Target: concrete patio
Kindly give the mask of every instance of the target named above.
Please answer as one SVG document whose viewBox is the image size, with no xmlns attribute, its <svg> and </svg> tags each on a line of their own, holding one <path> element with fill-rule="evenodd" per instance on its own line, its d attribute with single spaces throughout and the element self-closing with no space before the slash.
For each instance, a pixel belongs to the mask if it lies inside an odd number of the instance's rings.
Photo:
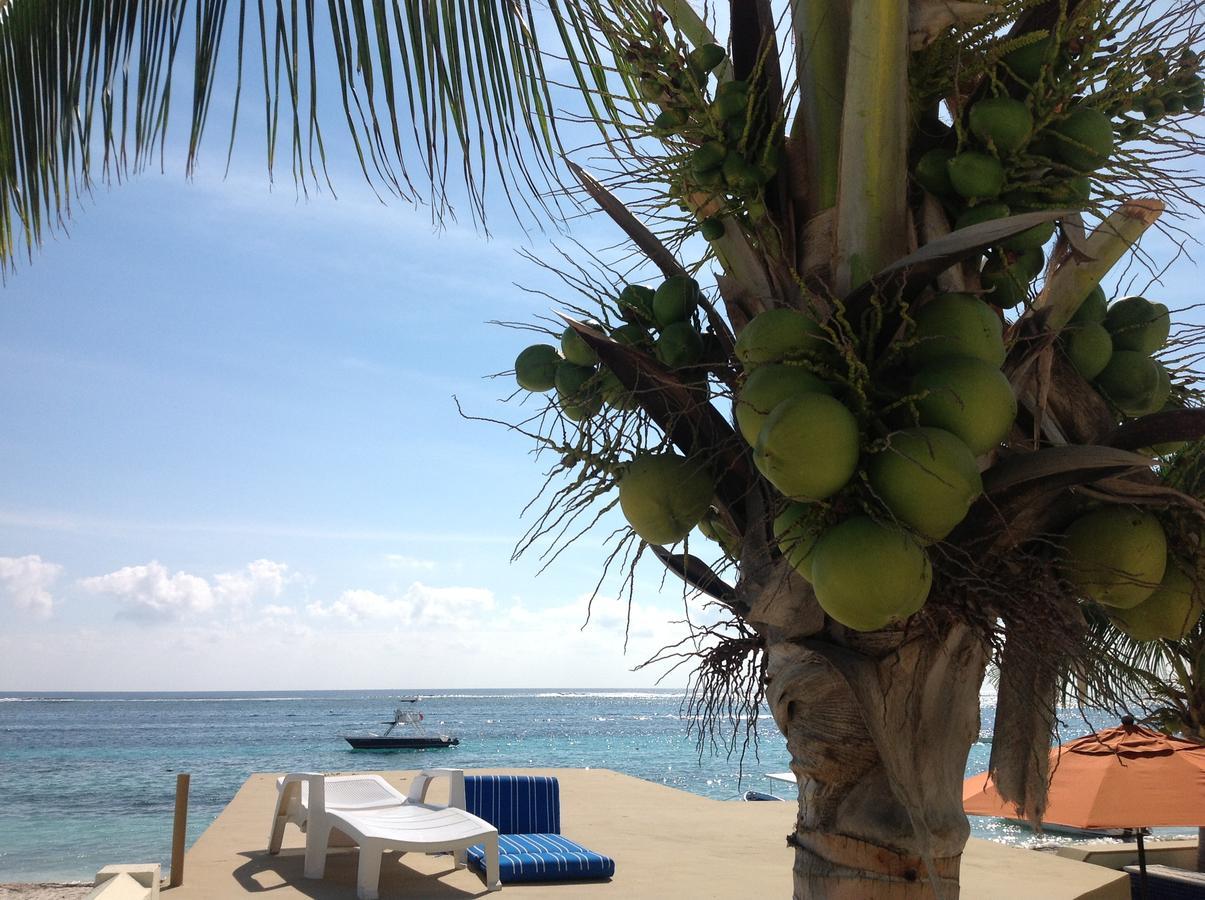
<svg viewBox="0 0 1205 900">
<path fill-rule="evenodd" d="M 513 900 L 576 898 L 790 898 L 792 853 L 784 842 L 795 817 L 795 803 L 716 801 L 607 770 L 552 769 L 542 770 L 474 770 L 483 772 L 553 774 L 561 780 L 562 832 L 584 845 L 616 859 L 616 876 L 609 882 L 509 885 L 493 896 Z M 267 856 L 266 847 L 275 796 L 275 774 L 254 774 L 186 855 L 184 885 L 162 891 L 169 900 L 217 900 L 261 894 L 274 900 L 352 900 L 355 896 L 356 852 L 353 848 L 330 855 L 325 880 L 313 881 L 302 877 L 303 834 L 289 826 L 280 856 Z M 1122 900 L 1129 897 L 1128 880 L 1122 873 L 1046 854 L 972 839 L 962 866 L 962 896 L 971 900 L 1075 900 Z M 450 856 L 388 855 L 381 871 L 380 898 L 446 898 L 488 896 L 481 879 L 472 870 L 454 870 Z M 381 772 L 390 783 L 405 791 L 413 772 Z"/>
</svg>

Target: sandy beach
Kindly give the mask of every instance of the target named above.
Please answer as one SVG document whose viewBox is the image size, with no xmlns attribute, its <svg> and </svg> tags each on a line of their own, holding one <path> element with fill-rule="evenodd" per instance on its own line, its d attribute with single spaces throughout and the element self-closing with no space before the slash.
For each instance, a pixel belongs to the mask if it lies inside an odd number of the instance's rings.
<svg viewBox="0 0 1205 900">
<path fill-rule="evenodd" d="M 87 896 L 93 885 L 78 883 L 8 883 L 0 884 L 0 900 L 59 900 L 78 900 Z"/>
</svg>

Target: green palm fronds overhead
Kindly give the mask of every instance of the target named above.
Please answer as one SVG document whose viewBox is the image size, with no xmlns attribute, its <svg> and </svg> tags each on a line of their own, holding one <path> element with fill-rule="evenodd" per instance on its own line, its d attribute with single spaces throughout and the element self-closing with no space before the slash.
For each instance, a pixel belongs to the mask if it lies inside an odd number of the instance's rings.
<svg viewBox="0 0 1205 900">
<path fill-rule="evenodd" d="M 331 139 L 349 140 L 364 174 L 376 189 L 430 204 L 437 218 L 449 212 L 449 195 L 465 184 L 474 217 L 480 220 L 491 179 L 512 199 L 546 196 L 561 149 L 553 114 L 553 84 L 538 37 L 549 16 L 525 0 L 446 0 L 276 0 L 11 0 L 0 4 L 0 185 L 5 193 L 0 208 L 0 258 L 9 263 L 23 244 L 30 250 L 71 215 L 73 204 L 99 180 L 121 181 L 159 158 L 164 166 L 178 136 L 168 122 L 188 116 L 185 169 L 195 171 L 206 129 L 222 131 L 231 153 L 241 117 L 260 118 L 269 171 L 278 171 L 282 152 L 302 191 L 324 180 Z M 589 27 L 575 4 L 563 11 L 553 4 L 562 45 L 579 85 L 592 93 L 600 118 L 611 118 L 597 49 L 584 37 Z"/>
</svg>

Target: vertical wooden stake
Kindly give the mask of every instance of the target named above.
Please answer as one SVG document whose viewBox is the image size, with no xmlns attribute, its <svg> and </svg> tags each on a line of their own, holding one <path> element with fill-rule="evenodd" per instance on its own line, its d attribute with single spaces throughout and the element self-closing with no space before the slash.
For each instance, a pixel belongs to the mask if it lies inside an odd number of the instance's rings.
<svg viewBox="0 0 1205 900">
<path fill-rule="evenodd" d="M 182 885 L 184 873 L 184 857 L 187 820 L 189 787 L 190 777 L 189 773 L 178 773 L 177 778 L 170 868 L 169 887 Z"/>
</svg>

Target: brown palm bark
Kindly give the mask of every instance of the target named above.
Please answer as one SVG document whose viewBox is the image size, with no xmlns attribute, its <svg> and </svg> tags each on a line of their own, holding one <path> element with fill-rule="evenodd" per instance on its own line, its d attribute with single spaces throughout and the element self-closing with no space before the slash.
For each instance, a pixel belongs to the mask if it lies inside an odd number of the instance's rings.
<svg viewBox="0 0 1205 900">
<path fill-rule="evenodd" d="M 778 727 L 785 736 L 799 787 L 799 812 L 794 833 L 788 839 L 795 849 L 794 896 L 800 900 L 902 900 L 957 897 L 961 855 L 970 830 L 961 802 L 966 758 L 979 733 L 979 690 L 987 660 L 987 647 L 965 625 L 955 624 L 860 634 L 829 624 L 823 636 L 816 631 L 824 620 L 809 585 L 783 565 L 772 567 L 764 579 L 746 579 L 742 586 L 753 603 L 750 618 L 766 640 L 768 700 Z"/>
</svg>

